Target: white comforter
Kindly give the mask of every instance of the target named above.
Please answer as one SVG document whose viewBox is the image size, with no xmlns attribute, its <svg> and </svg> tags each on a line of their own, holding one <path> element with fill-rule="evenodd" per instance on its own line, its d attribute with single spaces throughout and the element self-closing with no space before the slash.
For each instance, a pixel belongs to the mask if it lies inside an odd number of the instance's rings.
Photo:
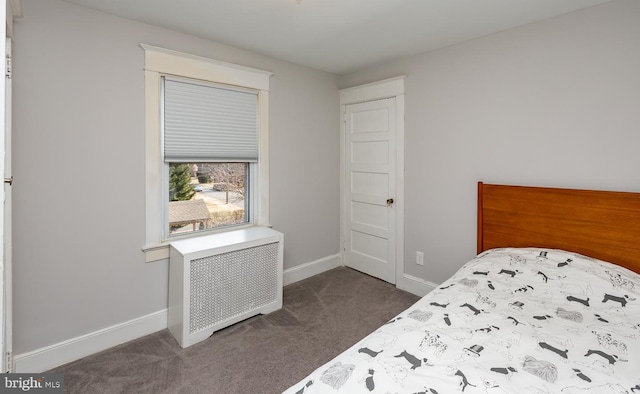
<svg viewBox="0 0 640 394">
<path fill-rule="evenodd" d="M 564 251 L 532 249 L 495 249 L 484 253 L 468 263 L 446 282 L 370 335 L 290 388 L 284 393 L 419 393 L 442 394 L 461 392 L 468 393 L 515 393 L 519 394 L 584 393 L 603 394 L 640 392 L 640 275 L 615 265 Z"/>
</svg>

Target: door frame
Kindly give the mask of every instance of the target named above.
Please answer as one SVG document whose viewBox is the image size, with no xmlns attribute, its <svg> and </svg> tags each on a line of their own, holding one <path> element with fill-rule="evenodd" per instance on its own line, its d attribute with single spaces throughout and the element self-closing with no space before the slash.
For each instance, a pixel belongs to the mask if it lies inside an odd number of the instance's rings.
<svg viewBox="0 0 640 394">
<path fill-rule="evenodd" d="M 0 266 L 3 270 L 0 298 L 2 321 L 2 337 L 0 347 L 1 363 L 1 372 L 13 372 L 13 335 L 12 260 L 12 217 L 11 184 L 6 182 L 7 178 L 13 179 L 11 171 L 12 117 L 12 88 L 11 75 L 14 29 L 14 19 L 23 16 L 21 0 L 0 0 L 0 8 L 5 11 L 4 19 L 6 20 L 3 38 L 3 42 L 0 47 L 5 55 L 5 78 L 0 89 L 0 93 L 2 97 L 2 112 L 0 116 L 0 123 L 3 127 L 2 140 L 2 157 L 0 164 L 0 172 L 4 177 L 2 217 L 0 221 L 2 236 L 2 245 L 0 245 Z"/>
<path fill-rule="evenodd" d="M 404 152 L 405 80 L 406 76 L 400 76 L 340 90 L 340 126 L 341 130 L 340 139 L 340 251 L 341 265 L 344 265 L 344 255 L 346 248 L 346 233 L 348 222 L 346 215 L 347 194 L 346 157 L 346 121 L 345 117 L 347 105 L 390 98 L 395 98 L 396 106 L 396 194 L 393 198 L 396 211 L 395 258 L 396 265 L 395 272 L 396 279 L 395 283 L 396 287 L 403 288 L 404 278 Z"/>
</svg>

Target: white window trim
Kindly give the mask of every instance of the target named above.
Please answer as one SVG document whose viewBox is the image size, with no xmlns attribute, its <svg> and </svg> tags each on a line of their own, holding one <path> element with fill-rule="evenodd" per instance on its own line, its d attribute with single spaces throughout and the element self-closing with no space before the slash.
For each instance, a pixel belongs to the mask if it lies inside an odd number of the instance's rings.
<svg viewBox="0 0 640 394">
<path fill-rule="evenodd" d="M 253 223 L 246 225 L 270 226 L 269 204 L 269 79 L 273 73 L 144 44 L 140 44 L 145 54 L 145 191 L 145 213 L 146 239 L 143 248 L 147 262 L 169 258 L 169 241 L 162 236 L 166 218 L 164 198 L 166 194 L 164 190 L 164 164 L 162 158 L 161 105 L 161 91 L 162 77 L 166 75 L 177 76 L 257 90 L 259 103 L 259 160 L 251 192 L 253 196 L 252 201 Z M 191 237 L 204 234 L 190 234 Z"/>
</svg>

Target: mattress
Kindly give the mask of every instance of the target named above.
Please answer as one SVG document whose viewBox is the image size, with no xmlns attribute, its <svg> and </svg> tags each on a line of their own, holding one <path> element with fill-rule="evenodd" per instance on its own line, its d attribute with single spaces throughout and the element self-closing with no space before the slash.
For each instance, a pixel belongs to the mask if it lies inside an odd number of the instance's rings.
<svg viewBox="0 0 640 394">
<path fill-rule="evenodd" d="M 374 332 L 287 390 L 285 394 L 338 393 L 505 393 L 532 394 L 571 393 L 615 394 L 640 392 L 640 275 L 619 266 L 566 251 L 529 248 L 504 248 L 484 252 L 466 264 L 444 283 Z"/>
</svg>

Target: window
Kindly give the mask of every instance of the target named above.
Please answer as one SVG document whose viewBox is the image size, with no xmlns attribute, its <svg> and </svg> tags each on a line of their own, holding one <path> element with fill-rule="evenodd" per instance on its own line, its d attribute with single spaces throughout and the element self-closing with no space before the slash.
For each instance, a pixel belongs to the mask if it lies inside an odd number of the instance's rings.
<svg viewBox="0 0 640 394">
<path fill-rule="evenodd" d="M 247 182 L 249 170 L 249 163 L 208 163 L 169 163 L 169 175 L 168 190 L 169 194 L 168 217 L 168 226 L 169 236 L 184 235 L 188 233 L 238 225 L 251 222 L 251 211 L 249 201 L 250 192 Z"/>
<path fill-rule="evenodd" d="M 162 127 L 164 134 L 164 161 L 169 170 L 168 181 L 164 182 L 168 191 L 168 222 L 164 231 L 169 237 L 194 232 L 253 222 L 251 185 L 248 181 L 258 160 L 258 104 L 256 91 L 203 83 L 195 80 L 177 79 L 165 76 L 163 80 L 162 99 Z"/>
<path fill-rule="evenodd" d="M 187 54 L 141 44 L 145 52 L 146 203 L 146 244 L 143 248 L 148 262 L 168 257 L 168 240 L 179 237 L 192 236 L 203 232 L 220 231 L 244 225 L 269 225 L 268 194 L 268 88 L 271 73 Z"/>
</svg>

